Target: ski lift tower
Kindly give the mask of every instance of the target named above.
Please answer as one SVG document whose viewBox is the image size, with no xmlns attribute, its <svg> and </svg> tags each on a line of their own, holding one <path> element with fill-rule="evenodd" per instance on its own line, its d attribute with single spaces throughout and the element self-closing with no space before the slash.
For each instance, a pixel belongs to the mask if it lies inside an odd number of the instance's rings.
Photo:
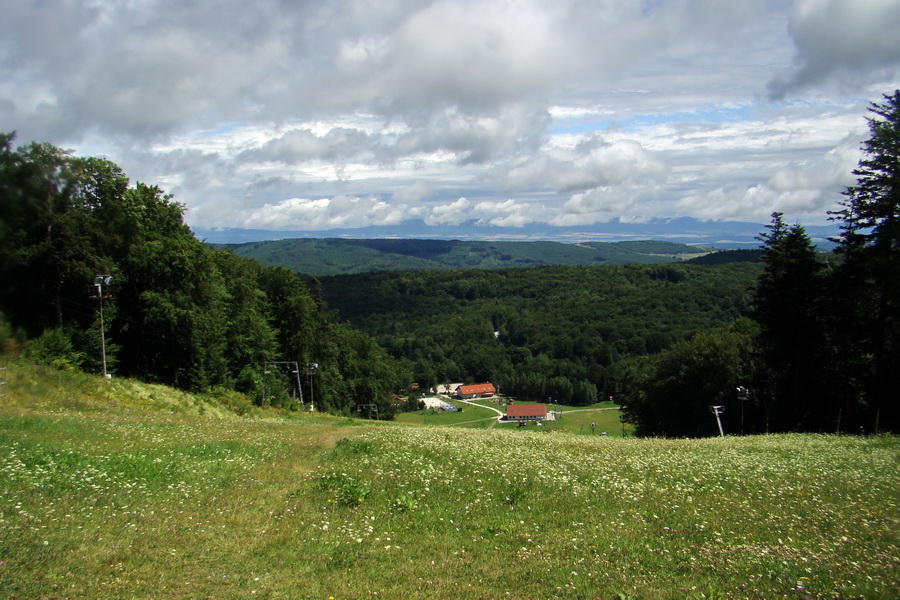
<svg viewBox="0 0 900 600">
<path fill-rule="evenodd" d="M 721 420 L 721 415 L 724 411 L 724 406 L 719 405 L 715 406 L 710 406 L 711 411 L 716 417 L 717 422 L 721 437 L 725 438 L 725 436 Z"/>
<path fill-rule="evenodd" d="M 108 275 L 98 275 L 93 280 L 94 295 L 91 297 L 99 301 L 100 332 L 101 342 L 102 372 L 104 379 L 109 378 L 107 371 L 107 365 L 105 349 L 105 331 L 103 317 L 103 299 L 110 296 L 104 294 L 103 285 L 108 286 L 111 282 L 112 277 Z"/>
<path fill-rule="evenodd" d="M 288 368 L 290 375 L 293 375 L 295 380 L 301 406 L 301 411 L 305 409 L 304 398 L 302 392 L 302 388 L 299 376 L 299 370 L 298 361 L 264 361 L 263 382 L 263 398 L 262 403 L 265 407 L 266 399 L 266 375 L 271 374 L 270 366 L 280 366 Z M 292 390 L 293 395 L 293 385 Z"/>
<path fill-rule="evenodd" d="M 310 389 L 310 412 L 315 412 L 314 403 L 313 380 L 314 375 L 317 373 L 319 367 L 318 363 L 311 362 L 306 365 L 306 373 L 309 377 Z"/>
</svg>

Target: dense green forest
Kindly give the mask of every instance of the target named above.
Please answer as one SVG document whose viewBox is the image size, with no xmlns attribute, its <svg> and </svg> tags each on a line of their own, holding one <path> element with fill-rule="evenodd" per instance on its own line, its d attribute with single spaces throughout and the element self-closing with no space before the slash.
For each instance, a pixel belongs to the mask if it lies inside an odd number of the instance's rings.
<svg viewBox="0 0 900 600">
<path fill-rule="evenodd" d="M 586 405 L 620 393 L 626 367 L 638 359 L 655 354 L 702 331 L 729 324 L 749 309 L 754 283 L 763 270 L 758 262 L 713 266 L 641 265 L 426 272 L 386 272 L 321 278 L 324 299 L 340 318 L 373 337 L 426 387 L 448 382 L 489 380 L 500 385 L 502 390 L 519 398 L 546 401 L 549 396 L 564 404 Z"/>
<path fill-rule="evenodd" d="M 313 391 L 317 408 L 351 414 L 360 403 L 379 403 L 381 414 L 390 417 L 396 409 L 390 395 L 409 380 L 369 337 L 332 321 L 306 283 L 287 269 L 261 266 L 258 262 L 211 248 L 197 240 L 183 221 L 184 209 L 157 187 L 140 183 L 132 185 L 119 167 L 108 160 L 74 157 L 52 145 L 33 143 L 12 150 L 13 134 L 0 135 L 0 272 L 5 283 L 0 293 L 4 337 L 20 341 L 31 359 L 65 368 L 108 372 L 193 390 L 236 389 L 256 400 L 296 409 Z M 302 373 L 291 373 L 294 365 L 265 363 L 296 362 Z M 313 374 L 306 372 L 309 364 L 319 365 Z M 102 365 L 104 340 L 106 367 Z"/>
<path fill-rule="evenodd" d="M 624 408 L 625 418 L 636 424 L 640 435 L 715 435 L 710 407 L 719 406 L 730 432 L 814 431 L 861 432 L 896 431 L 900 429 L 895 374 L 900 357 L 900 91 L 869 107 L 874 116 L 868 119 L 871 136 L 862 146 L 863 157 L 854 171 L 858 184 L 845 189 L 838 209 L 829 216 L 842 227 L 832 256 L 827 260 L 815 250 L 802 225 L 786 225 L 780 212 L 773 213 L 771 223 L 761 235 L 763 267 L 747 317 L 680 342 L 634 371 L 627 386 Z"/>
<path fill-rule="evenodd" d="M 295 272 L 313 276 L 324 276 L 393 270 L 429 270 L 486 269 L 545 266 L 550 265 L 581 266 L 604 264 L 652 264 L 678 262 L 709 254 L 713 249 L 663 241 L 641 240 L 618 242 L 587 242 L 575 244 L 546 241 L 517 242 L 511 241 L 482 242 L 478 241 L 404 239 L 286 239 L 282 240 L 225 245 L 237 255 L 255 259 L 265 265 L 286 267 Z"/>
<path fill-rule="evenodd" d="M 839 209 L 830 216 L 842 226 L 833 255 L 818 254 L 801 224 L 786 225 L 781 213 L 774 213 L 758 251 L 714 254 L 685 265 L 516 269 L 505 271 L 455 271 L 436 273 L 382 273 L 324 279 L 324 296 L 340 317 L 370 334 L 425 385 L 460 379 L 494 381 L 506 392 L 522 398 L 583 405 L 611 395 L 622 404 L 624 417 L 636 425 L 639 435 L 714 436 L 720 417 L 730 432 L 819 431 L 877 431 L 898 429 L 898 402 L 892 372 L 900 362 L 898 303 L 900 288 L 900 91 L 871 106 L 870 139 L 863 146 L 864 157 L 854 172 L 859 184 L 846 189 Z"/>
<path fill-rule="evenodd" d="M 761 250 L 708 255 L 683 264 L 571 266 L 468 270 L 425 270 L 333 276 L 307 281 L 285 267 L 270 266 L 200 242 L 183 222 L 184 208 L 156 186 L 130 182 L 118 166 L 104 159 L 74 157 L 53 145 L 33 143 L 13 149 L 14 134 L 0 135 L 0 276 L 0 337 L 9 340 L 5 349 L 41 363 L 165 383 L 191 390 L 243 392 L 254 400 L 296 410 L 314 394 L 318 408 L 351 415 L 359 404 L 378 403 L 381 418 L 390 418 L 406 404 L 395 395 L 415 381 L 426 387 L 448 382 L 492 380 L 514 397 L 585 406 L 612 395 L 640 436 L 705 436 L 719 433 L 713 407 L 729 433 L 792 431 L 873 432 L 900 429 L 894 372 L 900 358 L 900 91 L 871 106 L 870 139 L 838 210 L 830 216 L 842 227 L 832 255 L 817 252 L 801 224 L 788 225 L 778 211 L 760 236 Z M 434 242 L 433 254 L 453 254 L 452 243 Z M 488 244 L 481 253 L 489 257 L 500 250 Z"/>
</svg>

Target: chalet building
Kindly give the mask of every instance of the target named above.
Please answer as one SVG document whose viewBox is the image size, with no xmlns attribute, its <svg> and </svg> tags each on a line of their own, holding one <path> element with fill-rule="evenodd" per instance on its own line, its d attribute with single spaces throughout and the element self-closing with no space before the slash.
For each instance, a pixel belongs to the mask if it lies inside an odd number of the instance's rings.
<svg viewBox="0 0 900 600">
<path fill-rule="evenodd" d="M 506 407 L 506 414 L 503 420 L 524 422 L 529 421 L 535 421 L 542 422 L 547 419 L 547 410 L 545 405 L 539 404 L 511 404 Z"/>
<path fill-rule="evenodd" d="M 468 385 L 462 384 L 457 387 L 455 395 L 458 399 L 486 398 L 494 396 L 496 394 L 496 390 L 492 383 L 488 382 L 486 383 L 472 384 Z"/>
</svg>

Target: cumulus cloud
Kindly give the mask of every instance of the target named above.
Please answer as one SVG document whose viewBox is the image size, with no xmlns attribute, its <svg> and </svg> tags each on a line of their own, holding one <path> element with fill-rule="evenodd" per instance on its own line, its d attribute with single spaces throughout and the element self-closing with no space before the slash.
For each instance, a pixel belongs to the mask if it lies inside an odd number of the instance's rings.
<svg viewBox="0 0 900 600">
<path fill-rule="evenodd" d="M 370 152 L 373 144 L 371 138 L 364 132 L 357 129 L 342 127 L 334 127 L 321 136 L 308 129 L 293 129 L 276 138 L 271 139 L 258 147 L 245 150 L 238 157 L 240 161 L 248 163 L 257 162 L 272 162 L 288 165 L 300 164 L 311 161 L 332 162 L 346 162 L 363 158 Z"/>
<path fill-rule="evenodd" d="M 803 215 L 814 214 L 821 218 L 834 207 L 843 190 L 853 183 L 852 171 L 859 159 L 857 135 L 846 136 L 835 148 L 811 160 L 787 165 L 776 170 L 766 181 L 746 186 L 731 185 L 717 188 L 698 194 L 689 194 L 678 203 L 686 213 L 709 219 L 733 219 L 750 217 L 762 222 L 772 213 L 777 211 L 798 219 Z"/>
<path fill-rule="evenodd" d="M 797 49 L 792 71 L 771 81 L 768 89 L 773 98 L 780 99 L 793 92 L 836 78 L 855 84 L 869 84 L 900 72 L 900 4 L 894 0 L 797 0 L 790 18 L 790 32 Z"/>
<path fill-rule="evenodd" d="M 418 181 L 411 184 L 402 186 L 394 191 L 392 195 L 392 199 L 401 203 L 410 204 L 417 203 L 421 201 L 429 195 L 431 190 L 427 184 Z"/>
<path fill-rule="evenodd" d="M 631 219 L 682 214 L 746 219 L 773 210 L 821 211 L 839 179 L 851 170 L 859 146 L 843 141 L 863 123 L 866 102 L 900 86 L 900 9 L 894 0 L 730 0 L 623 2 L 616 0 L 306 0 L 302 1 L 178 0 L 55 0 L 51 2 L 5 2 L 0 28 L 0 131 L 18 130 L 20 141 L 40 140 L 117 161 L 134 179 L 160 184 L 186 206 L 191 225 L 315 230 L 370 225 L 418 217 L 435 226 L 473 219 L 487 226 L 523 226 L 529 223 L 585 224 L 615 217 Z M 768 89 L 775 98 L 800 95 L 790 102 L 765 102 L 760 94 Z M 842 92 L 835 80 L 860 84 Z"/>
<path fill-rule="evenodd" d="M 391 49 L 390 84 L 408 92 L 395 98 L 397 104 L 415 103 L 442 104 L 449 102 L 472 107 L 493 107 L 499 103 L 516 102 L 523 97 L 544 93 L 547 89 L 564 81 L 571 68 L 571 56 L 566 45 L 566 32 L 560 19 L 565 14 L 551 3 L 526 0 L 515 2 L 486 2 L 479 0 L 441 0 L 430 4 L 410 15 L 395 33 Z"/>
<path fill-rule="evenodd" d="M 402 206 L 391 206 L 375 197 L 364 198 L 340 195 L 332 198 L 309 199 L 293 198 L 274 204 L 267 204 L 243 218 L 241 226 L 249 228 L 280 230 L 324 229 L 397 224 L 405 218 Z"/>
<path fill-rule="evenodd" d="M 517 202 L 511 199 L 503 201 L 481 201 L 474 208 L 474 213 L 479 216 L 477 224 L 504 227 L 522 227 L 537 220 L 537 214 L 542 211 L 526 203 Z"/>
<path fill-rule="evenodd" d="M 550 223 L 559 226 L 585 225 L 609 220 L 613 218 L 633 216 L 634 210 L 640 197 L 638 190 L 618 187 L 603 186 L 591 189 L 587 192 L 577 193 L 571 196 L 563 205 L 562 212 L 552 219 Z"/>
<path fill-rule="evenodd" d="M 462 197 L 449 204 L 438 205 L 431 208 L 430 213 L 425 219 L 426 225 L 456 225 L 468 219 L 469 217 L 468 211 L 472 203 L 465 197 Z"/>
</svg>

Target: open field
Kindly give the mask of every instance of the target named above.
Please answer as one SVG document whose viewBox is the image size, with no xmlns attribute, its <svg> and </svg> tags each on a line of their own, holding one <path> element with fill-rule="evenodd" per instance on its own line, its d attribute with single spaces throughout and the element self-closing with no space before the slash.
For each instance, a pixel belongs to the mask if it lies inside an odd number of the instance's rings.
<svg viewBox="0 0 900 600">
<path fill-rule="evenodd" d="M 447 400 L 446 403 L 462 408 L 462 411 L 448 411 L 428 409 L 399 414 L 394 418 L 397 423 L 439 426 L 451 426 L 473 428 L 488 428 L 496 417 L 497 413 L 491 410 L 452 400 Z"/>
<path fill-rule="evenodd" d="M 567 408 L 563 410 L 562 414 L 556 421 L 549 424 L 551 430 L 563 430 L 573 434 L 586 435 L 600 435 L 604 434 L 615 437 L 630 437 L 632 433 L 632 425 L 621 423 L 619 408 L 593 409 L 582 409 L 573 407 L 571 410 Z M 595 428 L 591 429 L 591 423 L 595 423 Z"/>
<path fill-rule="evenodd" d="M 611 402 L 604 402 L 588 407 L 583 407 L 548 405 L 548 410 L 561 410 L 561 416 L 558 420 L 545 423 L 539 430 L 546 432 L 566 432 L 581 435 L 607 435 L 615 437 L 630 437 L 632 433 L 632 425 L 620 422 L 618 407 Z M 484 429 L 492 425 L 497 415 L 493 410 L 480 409 L 470 404 L 448 399 L 447 403 L 464 408 L 462 412 L 449 412 L 437 410 L 417 411 L 397 415 L 395 422 L 409 424 L 425 424 L 435 426 L 451 426 Z M 488 407 L 498 407 L 503 410 L 494 400 L 474 400 L 473 403 Z M 505 429 L 515 429 L 517 424 L 507 423 L 501 426 Z M 533 423 L 524 428 L 531 431 L 537 428 Z M 595 424 L 594 429 L 590 427 L 591 423 Z"/>
<path fill-rule="evenodd" d="M 519 430 L 408 426 L 320 416 L 249 412 L 243 419 L 226 410 L 237 399 L 199 399 L 156 387 L 16 367 L 0 407 L 0 598 L 250 598 L 345 599 L 384 598 L 513 599 L 892 598 L 900 596 L 898 530 L 900 483 L 900 439 L 799 435 L 693 440 L 644 440 Z"/>
</svg>

